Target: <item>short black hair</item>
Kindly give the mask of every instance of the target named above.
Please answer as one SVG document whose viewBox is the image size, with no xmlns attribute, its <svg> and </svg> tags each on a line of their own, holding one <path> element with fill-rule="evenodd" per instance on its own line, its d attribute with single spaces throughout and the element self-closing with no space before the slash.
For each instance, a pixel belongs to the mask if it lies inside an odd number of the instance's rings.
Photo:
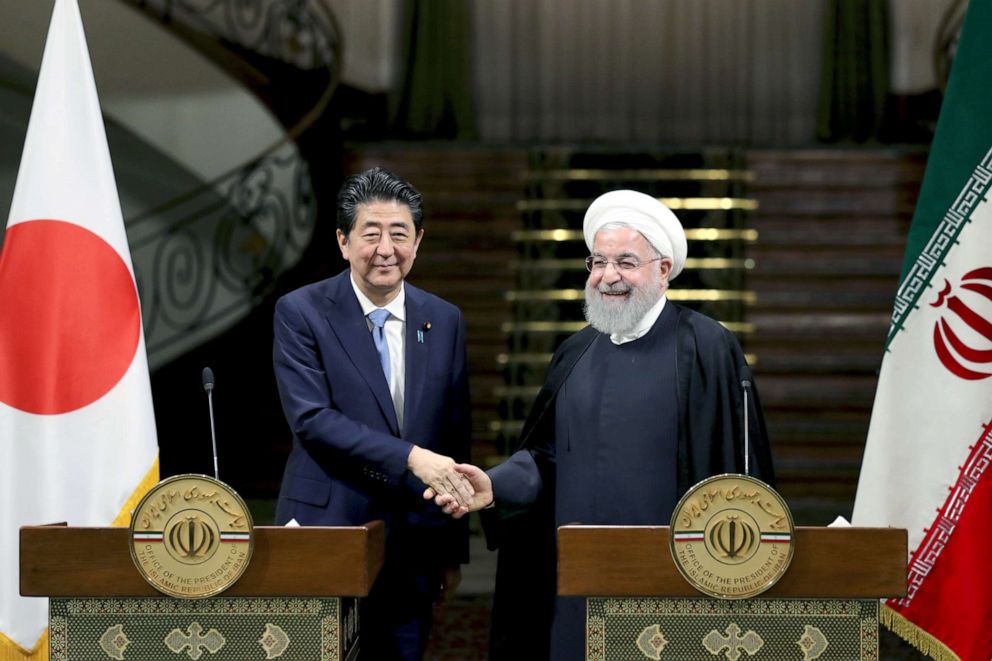
<svg viewBox="0 0 992 661">
<path fill-rule="evenodd" d="M 423 213 L 421 205 L 422 196 L 410 183 L 386 169 L 379 167 L 374 167 L 345 179 L 338 193 L 337 200 L 337 228 L 347 237 L 357 221 L 357 207 L 362 204 L 368 204 L 374 202 L 397 202 L 407 206 L 410 210 L 416 233 L 422 229 Z"/>
</svg>

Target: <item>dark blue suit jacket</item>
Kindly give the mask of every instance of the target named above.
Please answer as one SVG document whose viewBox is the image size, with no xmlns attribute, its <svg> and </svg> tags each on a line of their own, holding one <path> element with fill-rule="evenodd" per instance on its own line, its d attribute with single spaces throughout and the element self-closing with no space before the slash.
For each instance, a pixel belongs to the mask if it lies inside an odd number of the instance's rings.
<svg viewBox="0 0 992 661">
<path fill-rule="evenodd" d="M 453 566 L 469 559 L 466 522 L 453 521 L 421 497 L 425 486 L 408 471 L 405 463 L 413 443 L 462 462 L 469 460 L 470 426 L 463 318 L 458 308 L 427 292 L 405 283 L 406 308 L 404 429 L 400 433 L 394 408 L 369 328 L 346 270 L 337 276 L 297 289 L 278 300 L 275 311 L 274 367 L 283 409 L 293 434 L 293 447 L 286 466 L 276 511 L 278 525 L 294 519 L 302 525 L 359 525 L 380 518 L 387 524 L 387 545 L 400 544 L 411 552 L 424 549 L 423 561 Z"/>
</svg>

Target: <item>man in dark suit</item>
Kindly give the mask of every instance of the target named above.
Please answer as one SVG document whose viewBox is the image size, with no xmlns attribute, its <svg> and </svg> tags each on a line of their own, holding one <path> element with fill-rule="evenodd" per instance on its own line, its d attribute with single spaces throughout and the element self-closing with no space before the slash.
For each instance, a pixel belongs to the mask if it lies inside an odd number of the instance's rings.
<svg viewBox="0 0 992 661">
<path fill-rule="evenodd" d="M 293 434 L 293 447 L 286 466 L 276 511 L 277 524 L 294 520 L 302 525 L 359 525 L 375 519 L 385 520 L 387 531 L 385 564 L 362 610 L 362 657 L 379 661 L 421 659 L 430 633 L 433 603 L 459 578 L 458 567 L 468 556 L 467 526 L 446 517 L 421 496 L 426 484 L 467 504 L 472 495 L 470 484 L 451 467 L 469 457 L 470 430 L 463 319 L 458 308 L 405 282 L 423 238 L 421 196 L 409 183 L 384 169 L 374 168 L 346 179 L 337 197 L 338 245 L 350 268 L 336 276 L 295 290 L 278 300 L 275 312 L 274 366 L 283 409 Z"/>
</svg>

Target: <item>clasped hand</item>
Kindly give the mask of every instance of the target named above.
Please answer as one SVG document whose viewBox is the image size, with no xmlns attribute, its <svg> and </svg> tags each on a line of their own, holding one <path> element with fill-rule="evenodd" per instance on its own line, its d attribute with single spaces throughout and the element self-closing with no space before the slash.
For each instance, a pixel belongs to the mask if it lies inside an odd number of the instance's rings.
<svg viewBox="0 0 992 661">
<path fill-rule="evenodd" d="M 424 484 L 428 485 L 427 491 L 431 492 L 431 498 L 444 496 L 458 507 L 468 509 L 472 504 L 475 492 L 468 478 L 455 470 L 456 464 L 452 458 L 439 454 L 415 445 L 408 456 L 408 467 Z"/>
<path fill-rule="evenodd" d="M 482 509 L 491 504 L 494 498 L 491 479 L 482 469 L 470 464 L 453 464 L 453 472 L 469 482 L 473 494 L 469 502 L 462 502 L 449 493 L 443 493 L 431 488 L 426 489 L 423 495 L 426 500 L 432 499 L 446 513 L 457 519 L 470 512 Z"/>
</svg>

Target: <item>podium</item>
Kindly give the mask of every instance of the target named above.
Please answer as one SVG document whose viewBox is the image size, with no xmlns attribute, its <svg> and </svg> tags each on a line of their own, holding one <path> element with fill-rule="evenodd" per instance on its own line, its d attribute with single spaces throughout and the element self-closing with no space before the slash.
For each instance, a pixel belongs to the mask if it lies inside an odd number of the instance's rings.
<svg viewBox="0 0 992 661">
<path fill-rule="evenodd" d="M 586 660 L 604 661 L 615 659 L 761 659 L 819 661 L 878 658 L 878 600 L 906 595 L 907 531 L 900 529 L 796 527 L 793 559 L 787 571 L 774 586 L 754 599 L 740 600 L 710 598 L 694 589 L 680 574 L 671 556 L 668 526 L 563 526 L 558 529 L 558 595 L 587 597 Z"/>
<path fill-rule="evenodd" d="M 20 532 L 20 594 L 50 598 L 49 631 L 51 661 L 87 659 L 196 660 L 202 657 L 214 661 L 259 659 L 348 661 L 358 657 L 360 628 L 358 598 L 367 596 L 384 560 L 384 523 L 376 521 L 357 527 L 255 527 L 252 560 L 239 580 L 219 597 L 190 600 L 167 597 L 148 584 L 135 568 L 129 550 L 129 528 L 78 528 L 62 526 L 21 527 Z"/>
</svg>

